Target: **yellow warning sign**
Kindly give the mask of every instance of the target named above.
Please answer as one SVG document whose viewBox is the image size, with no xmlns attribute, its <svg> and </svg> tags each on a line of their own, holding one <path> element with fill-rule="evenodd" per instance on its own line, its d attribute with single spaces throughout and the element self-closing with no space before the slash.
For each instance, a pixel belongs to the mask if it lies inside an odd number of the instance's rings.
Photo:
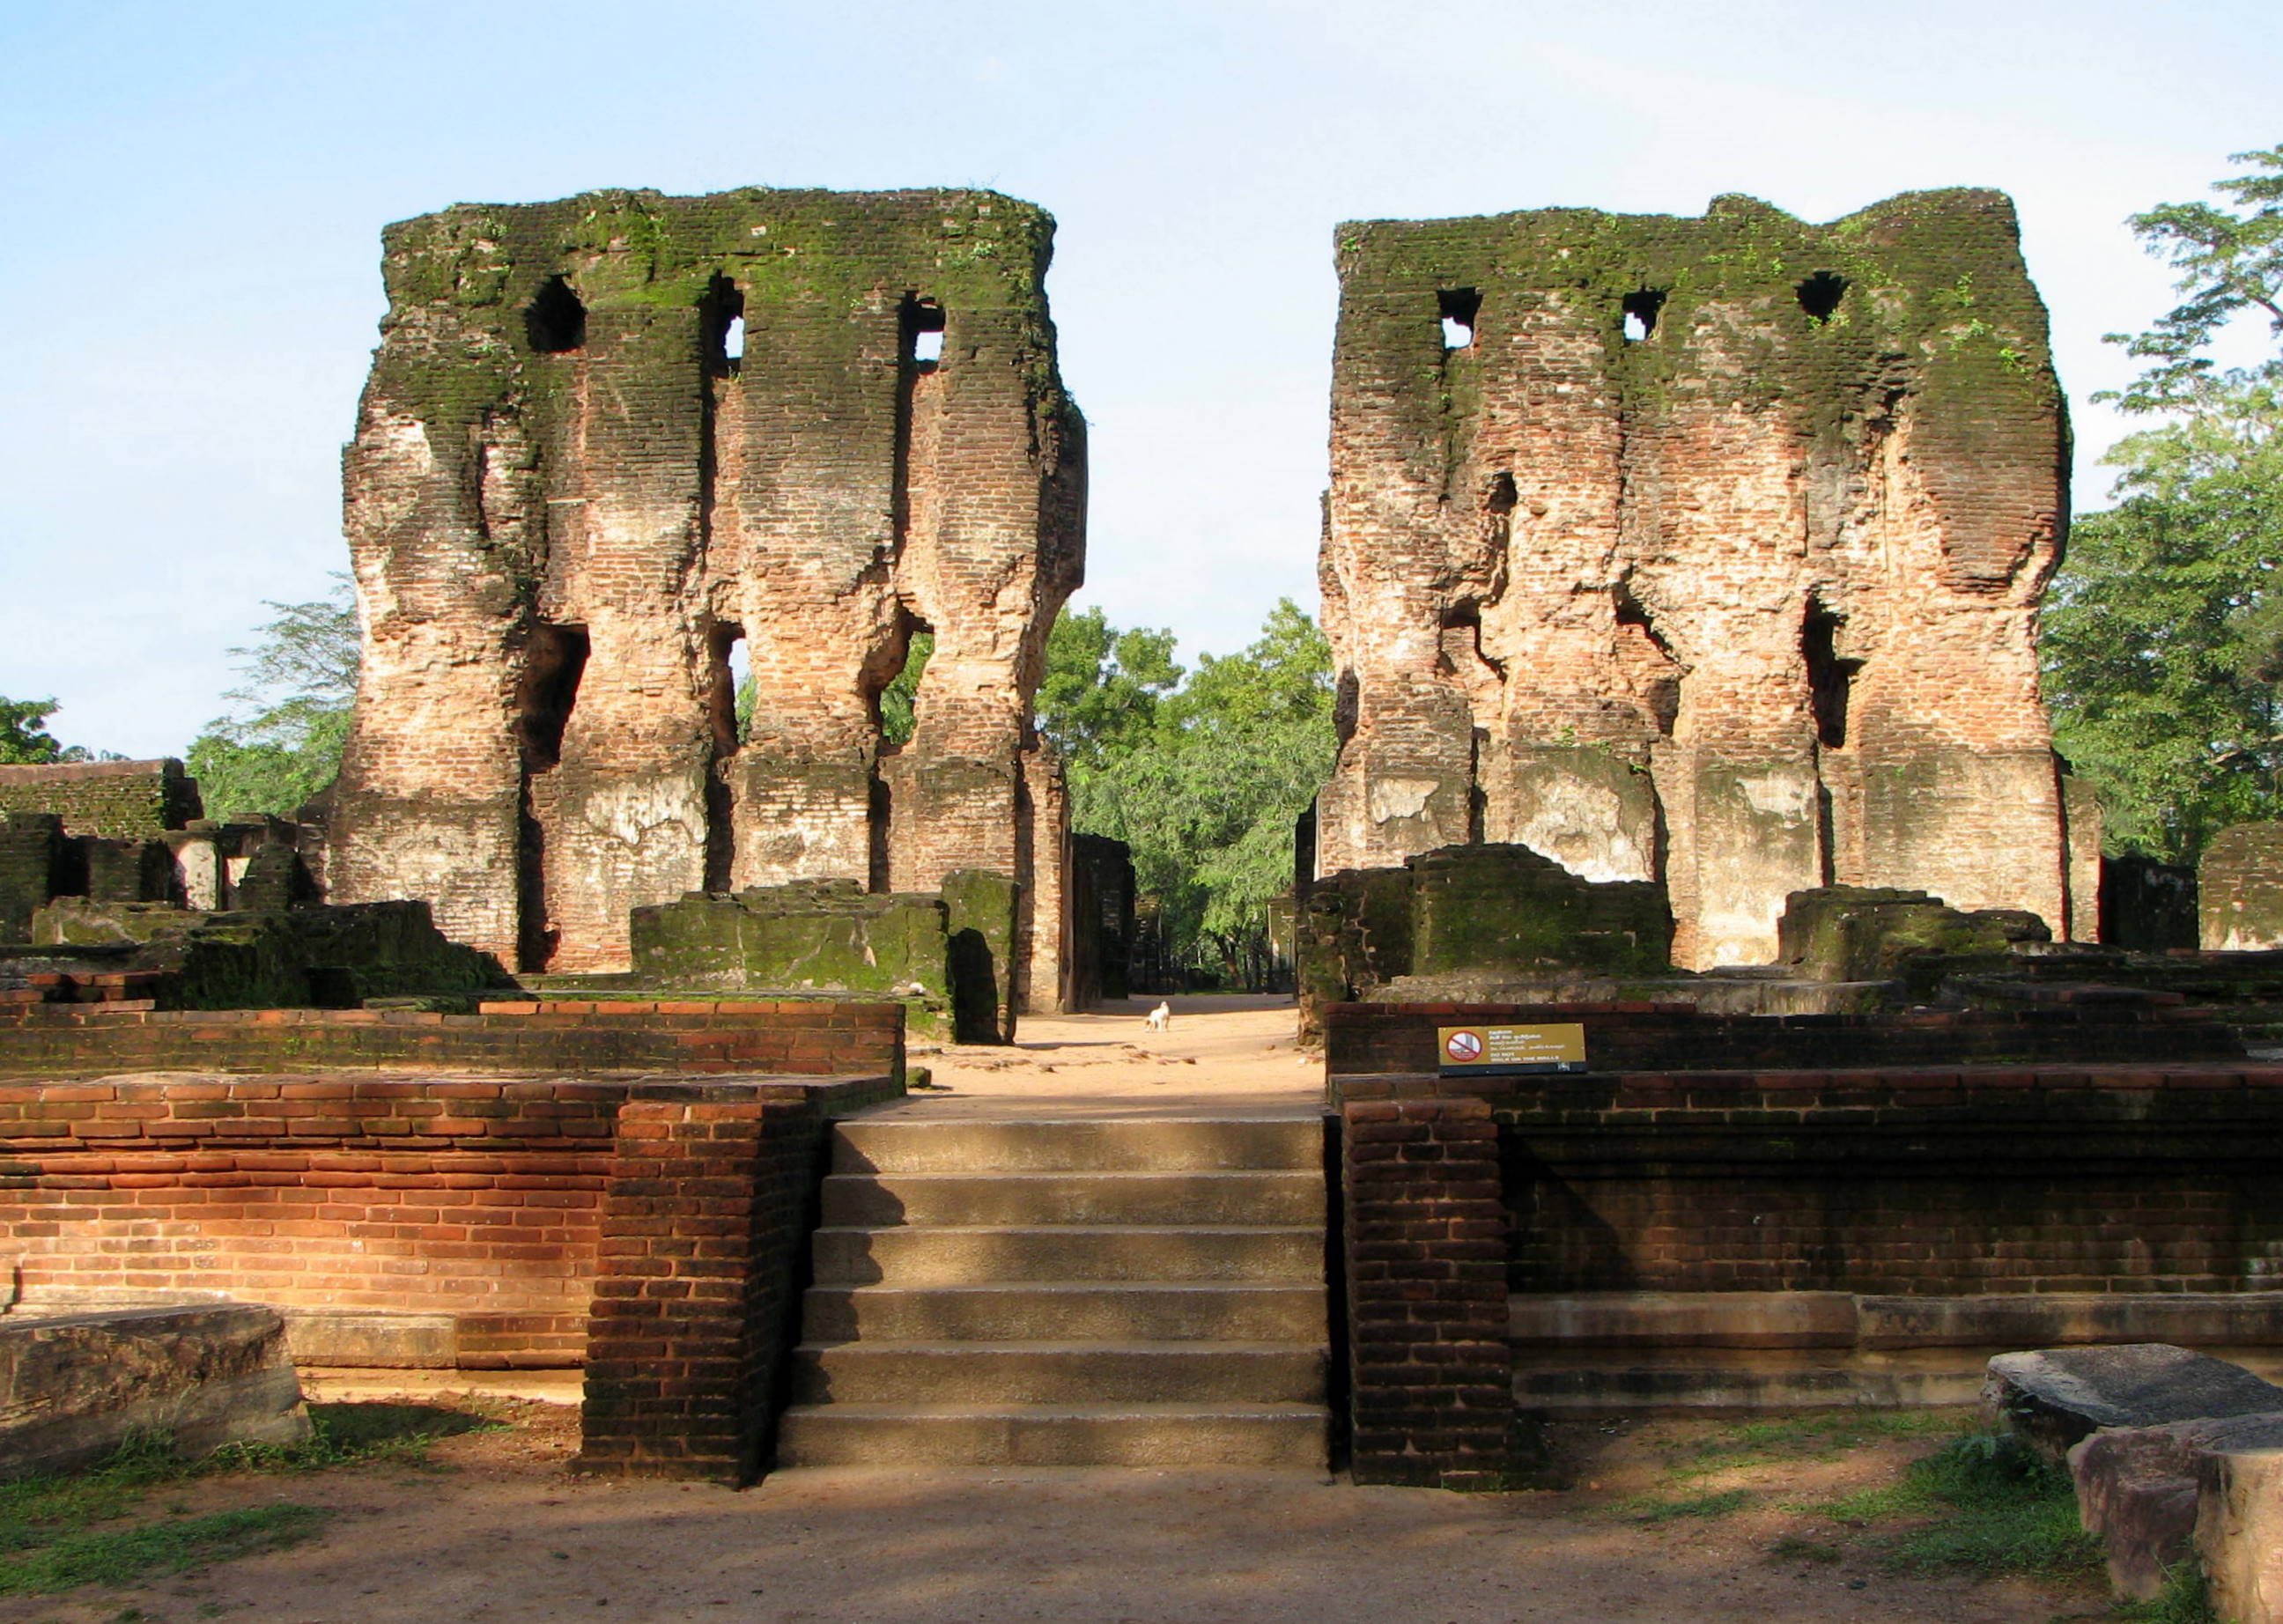
<svg viewBox="0 0 2283 1624">
<path fill-rule="evenodd" d="M 1570 1023 L 1533 1026 L 1474 1025 L 1438 1028 L 1439 1070 L 1444 1075 L 1520 1075 L 1583 1072 L 1587 1069 L 1583 1024 Z"/>
</svg>

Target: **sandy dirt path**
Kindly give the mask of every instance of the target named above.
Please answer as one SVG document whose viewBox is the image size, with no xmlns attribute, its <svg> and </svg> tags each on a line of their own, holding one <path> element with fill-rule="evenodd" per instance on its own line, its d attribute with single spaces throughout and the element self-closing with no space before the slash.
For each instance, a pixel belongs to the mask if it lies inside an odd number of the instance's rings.
<svg viewBox="0 0 2283 1624">
<path fill-rule="evenodd" d="M 61 1624 L 237 1619 L 293 1624 L 551 1624 L 573 1620 L 845 1621 L 848 1624 L 2030 1624 L 2106 1614 L 2098 1595 L 2028 1583 L 1898 1578 L 1858 1552 L 1818 1562 L 1776 1557 L 1770 1549 L 1788 1531 L 1832 1532 L 1777 1508 L 1785 1496 L 1842 1490 L 1890 1473 L 1908 1448 L 1882 1445 L 1844 1458 L 1760 1471 L 1766 1506 L 1718 1520 L 1643 1521 L 1623 1508 L 1649 1467 L 1615 1437 L 1589 1490 L 1472 1496 L 1261 1473 L 1134 1472 L 993 1473 L 789 1471 L 752 1489 L 578 1479 L 565 1471 L 576 1429 L 568 1406 L 530 1405 L 513 1431 L 467 1435 L 435 1446 L 440 1472 L 373 1465 L 302 1477 L 234 1479 L 193 1485 L 188 1511 L 284 1499 L 332 1507 L 338 1515 L 317 1542 L 138 1588 L 0 1599 L 0 1620 Z"/>
</svg>

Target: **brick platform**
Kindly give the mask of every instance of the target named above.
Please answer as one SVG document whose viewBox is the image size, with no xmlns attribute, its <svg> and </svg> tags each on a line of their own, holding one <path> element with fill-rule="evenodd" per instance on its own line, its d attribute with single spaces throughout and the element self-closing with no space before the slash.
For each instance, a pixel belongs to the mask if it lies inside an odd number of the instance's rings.
<svg viewBox="0 0 2283 1624">
<path fill-rule="evenodd" d="M 469 1068 L 526 1071 L 822 1074 L 902 1072 L 904 1011 L 894 1002 L 820 998 L 494 1001 L 466 1016 L 388 1010 L 146 1011 L 82 1005 L 22 1004 L 0 1007 L 0 1077 L 161 1070 L 253 1073 L 346 1068 Z"/>
</svg>

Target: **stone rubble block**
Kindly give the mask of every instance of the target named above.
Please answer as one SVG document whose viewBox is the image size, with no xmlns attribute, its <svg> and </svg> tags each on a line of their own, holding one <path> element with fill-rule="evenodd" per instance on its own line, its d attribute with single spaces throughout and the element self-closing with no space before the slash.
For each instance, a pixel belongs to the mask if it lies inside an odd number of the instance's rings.
<svg viewBox="0 0 2283 1624">
<path fill-rule="evenodd" d="M 2000 1355 L 1990 1360 L 1982 1395 L 1983 1411 L 1994 1423 L 2006 1426 L 2047 1459 L 2059 1465 L 2078 1441 L 2103 1428 L 2146 1428 L 2198 1419 L 2283 1412 L 2283 1389 L 2234 1364 L 2170 1344 L 2143 1343 L 2101 1347 L 2068 1348 Z"/>
<path fill-rule="evenodd" d="M 85 1466 L 103 1457 L 133 1434 L 168 1434 L 179 1454 L 196 1457 L 233 1441 L 285 1445 L 307 1440 L 311 1431 L 279 1313 L 261 1305 L 230 1303 L 133 1309 L 10 1322 L 0 1320 L 0 1480 Z"/>
</svg>

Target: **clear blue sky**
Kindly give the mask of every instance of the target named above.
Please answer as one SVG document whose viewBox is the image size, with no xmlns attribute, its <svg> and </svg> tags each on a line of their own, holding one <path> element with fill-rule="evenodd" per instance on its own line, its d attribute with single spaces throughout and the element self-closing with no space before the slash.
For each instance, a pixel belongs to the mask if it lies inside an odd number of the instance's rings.
<svg viewBox="0 0 2283 1624">
<path fill-rule="evenodd" d="M 2232 152 L 2283 139 L 2283 8 L 2271 0 L 1925 0 L 1907 5 L 1640 0 L 1204 0 L 1196 4 L 678 4 L 0 0 L 0 695 L 60 698 L 59 738 L 141 756 L 183 750 L 232 680 L 228 649 L 267 617 L 261 600 L 315 596 L 340 566 L 337 468 L 382 307 L 376 235 L 382 223 L 462 200 L 526 201 L 611 184 L 697 193 L 736 185 L 991 186 L 1045 204 L 1061 221 L 1051 291 L 1066 377 L 1094 425 L 1092 541 L 1085 593 L 1118 624 L 1170 625 L 1189 651 L 1239 648 L 1280 594 L 1313 605 L 1338 220 L 1572 206 L 1692 214 L 1732 190 L 1823 220 L 1908 188 L 1981 183 L 2014 195 L 2078 416 L 2080 505 L 2100 505 L 2114 422 L 2084 398 L 2129 370 L 2099 335 L 2143 324 L 2167 305 L 2165 280 L 2121 225 L 2132 210 L 2201 194 Z"/>
</svg>

